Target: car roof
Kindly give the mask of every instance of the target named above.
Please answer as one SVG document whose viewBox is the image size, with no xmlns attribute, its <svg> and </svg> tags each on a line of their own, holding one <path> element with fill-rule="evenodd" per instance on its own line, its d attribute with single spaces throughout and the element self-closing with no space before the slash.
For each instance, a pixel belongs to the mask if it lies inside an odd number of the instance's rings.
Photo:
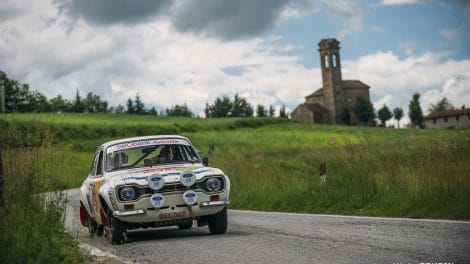
<svg viewBox="0 0 470 264">
<path fill-rule="evenodd" d="M 103 143 L 101 146 L 101 147 L 106 148 L 108 147 L 116 144 L 128 142 L 141 140 L 160 139 L 183 139 L 188 141 L 189 143 L 190 141 L 190 140 L 182 136 L 178 135 L 150 135 L 152 136 L 147 136 L 135 137 L 125 138 L 111 141 Z"/>
</svg>

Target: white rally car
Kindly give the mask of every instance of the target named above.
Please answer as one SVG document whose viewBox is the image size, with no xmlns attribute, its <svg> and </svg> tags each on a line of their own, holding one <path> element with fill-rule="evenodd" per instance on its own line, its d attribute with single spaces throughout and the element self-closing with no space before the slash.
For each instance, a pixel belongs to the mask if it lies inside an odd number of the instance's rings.
<svg viewBox="0 0 470 264">
<path fill-rule="evenodd" d="M 227 206 L 229 202 L 230 180 L 220 169 L 209 167 L 207 158 L 201 158 L 195 149 L 187 138 L 175 135 L 130 138 L 108 142 L 101 145 L 97 149 L 87 178 L 80 188 L 80 215 L 81 225 L 88 227 L 90 233 L 108 236 L 112 243 L 124 243 L 127 239 L 127 230 L 138 228 L 170 226 L 177 226 L 181 229 L 191 229 L 194 219 L 200 227 L 208 224 L 211 234 L 224 234 L 227 229 Z"/>
</svg>

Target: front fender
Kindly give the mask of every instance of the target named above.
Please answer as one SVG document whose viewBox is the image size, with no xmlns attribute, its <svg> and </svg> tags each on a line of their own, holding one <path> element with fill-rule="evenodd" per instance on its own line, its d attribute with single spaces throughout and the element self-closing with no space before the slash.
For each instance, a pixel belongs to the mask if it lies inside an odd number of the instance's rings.
<svg viewBox="0 0 470 264">
<path fill-rule="evenodd" d="M 112 211 L 118 210 L 115 202 L 116 201 L 116 197 L 114 184 L 110 184 L 109 182 L 105 182 L 100 188 L 99 194 L 101 206 L 104 210 L 106 213 L 109 208 Z"/>
</svg>

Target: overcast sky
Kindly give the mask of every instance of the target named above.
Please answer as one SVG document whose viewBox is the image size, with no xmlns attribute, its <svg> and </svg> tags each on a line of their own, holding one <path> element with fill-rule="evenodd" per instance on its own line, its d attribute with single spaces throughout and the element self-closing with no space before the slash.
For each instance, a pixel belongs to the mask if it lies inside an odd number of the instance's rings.
<svg viewBox="0 0 470 264">
<path fill-rule="evenodd" d="M 186 104 L 196 114 L 202 116 L 205 103 L 212 103 L 218 97 L 238 94 L 244 97 L 253 105 L 286 106 L 289 112 L 304 101 L 304 97 L 322 86 L 319 66 L 318 43 L 322 38 L 337 38 L 341 43 L 341 55 L 344 79 L 358 79 L 371 86 L 371 98 L 377 110 L 385 103 L 389 108 L 402 107 L 406 115 L 412 94 L 416 92 L 421 93 L 421 106 L 425 112 L 429 105 L 445 96 L 456 106 L 470 105 L 470 1 L 408 0 L 358 1 L 300 0 L 160 0 L 0 0 L 0 68 L 11 78 L 30 84 L 32 90 L 37 90 L 51 98 L 59 94 L 72 100 L 78 90 L 83 97 L 89 92 L 97 94 L 114 106 L 125 105 L 126 100 L 139 94 L 148 108 L 154 106 L 160 110 L 179 104 Z"/>
</svg>

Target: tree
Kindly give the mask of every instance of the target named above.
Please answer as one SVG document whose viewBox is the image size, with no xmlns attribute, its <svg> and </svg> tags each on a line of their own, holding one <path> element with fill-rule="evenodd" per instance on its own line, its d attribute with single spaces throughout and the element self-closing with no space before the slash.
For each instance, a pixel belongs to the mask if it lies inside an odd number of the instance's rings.
<svg viewBox="0 0 470 264">
<path fill-rule="evenodd" d="M 409 109 L 408 113 L 411 123 L 414 127 L 418 127 L 423 128 L 424 126 L 424 120 L 422 111 L 419 100 L 420 94 L 418 93 L 414 93 L 412 99 L 409 104 Z"/>
<path fill-rule="evenodd" d="M 127 106 L 126 104 L 127 108 L 126 113 L 129 114 L 133 114 L 135 112 L 133 102 L 131 98 L 128 98 L 127 102 Z"/>
<path fill-rule="evenodd" d="M 237 96 L 239 94 L 235 94 L 233 102 L 230 116 L 233 117 L 248 117 L 253 116 L 253 107 L 247 102 L 245 98 Z"/>
<path fill-rule="evenodd" d="M 85 111 L 85 107 L 84 103 L 81 98 L 79 92 L 78 88 L 77 90 L 75 100 L 73 103 L 72 109 L 70 109 L 74 112 L 79 113 L 83 113 Z"/>
<path fill-rule="evenodd" d="M 209 117 L 215 117 L 213 118 L 222 117 L 229 117 L 231 113 L 232 106 L 232 102 L 231 102 L 229 97 L 225 96 L 221 98 L 217 97 L 213 105 L 209 105 L 208 112 L 210 114 L 205 116 Z"/>
<path fill-rule="evenodd" d="M 279 118 L 288 118 L 288 113 L 286 111 L 285 105 L 284 105 L 280 108 L 279 113 Z"/>
<path fill-rule="evenodd" d="M 428 110 L 428 113 L 431 113 L 441 111 L 450 110 L 454 109 L 454 107 L 446 97 L 444 97 L 435 104 L 431 104 Z"/>
<path fill-rule="evenodd" d="M 114 113 L 119 114 L 125 113 L 124 112 L 124 107 L 120 104 L 115 108 Z"/>
<path fill-rule="evenodd" d="M 343 107 L 340 113 L 340 119 L 343 124 L 345 124 L 350 125 L 351 123 L 351 114 L 349 109 L 344 107 L 344 109 Z"/>
<path fill-rule="evenodd" d="M 267 111 L 264 107 L 263 105 L 258 104 L 257 107 L 257 112 L 256 110 L 257 116 L 258 117 L 266 117 L 267 115 Z"/>
<path fill-rule="evenodd" d="M 398 107 L 393 110 L 393 115 L 395 119 L 396 121 L 397 119 L 397 126 L 399 129 L 399 122 L 400 120 L 403 116 L 403 109 Z"/>
<path fill-rule="evenodd" d="M 356 101 L 357 102 L 355 108 L 354 107 L 354 112 L 359 121 L 364 124 L 368 124 L 372 122 L 374 120 L 375 116 L 374 109 L 372 103 L 367 99 L 363 97 L 359 96 Z"/>
<path fill-rule="evenodd" d="M 378 118 L 380 119 L 382 126 L 386 127 L 386 121 L 390 120 L 392 118 L 392 114 L 388 107 L 384 104 L 382 108 L 378 110 Z"/>
<path fill-rule="evenodd" d="M 28 103 L 25 109 L 25 111 L 30 112 L 47 112 L 51 111 L 51 105 L 49 101 L 46 96 L 37 91 L 33 91 L 27 95 L 26 99 Z"/>
<path fill-rule="evenodd" d="M 193 114 L 189 109 L 186 104 L 184 105 L 177 105 L 173 106 L 169 109 L 166 109 L 166 115 L 169 116 L 173 116 L 188 117 L 192 117 L 193 115 Z"/>
<path fill-rule="evenodd" d="M 158 112 L 156 111 L 155 107 L 152 107 L 148 112 L 148 114 L 154 116 L 158 116 Z"/>
<path fill-rule="evenodd" d="M 273 106 L 271 104 L 269 107 L 269 112 L 268 110 L 269 117 L 274 117 L 275 113 L 275 110 Z"/>
<path fill-rule="evenodd" d="M 92 93 L 88 93 L 87 97 L 82 99 L 78 90 L 76 91 L 75 101 L 70 101 L 59 95 L 49 100 L 48 98 L 36 90 L 30 92 L 28 84 L 22 84 L 15 80 L 10 80 L 4 72 L 0 70 L 0 83 L 5 89 L 5 101 L 6 105 L 5 107 L 7 112 L 46 112 L 50 111 L 73 112 L 81 113 L 86 111 L 89 112 L 108 112 L 108 103 L 100 98 L 99 96 Z"/>
<path fill-rule="evenodd" d="M 213 105 L 206 104 L 205 110 L 204 110 L 206 117 L 248 117 L 253 116 L 253 107 L 247 102 L 245 98 L 240 97 L 236 94 L 232 102 L 229 97 L 225 96 L 221 98 L 216 98 L 216 99 Z"/>
<path fill-rule="evenodd" d="M 21 84 L 20 82 L 8 78 L 7 74 L 0 70 L 0 82 L 4 88 L 5 112 L 25 112 L 27 111 L 29 91 L 29 84 Z"/>
<path fill-rule="evenodd" d="M 108 104 L 106 101 L 102 101 L 100 97 L 101 96 L 96 95 L 91 92 L 87 94 L 86 98 L 82 100 L 82 103 L 84 110 L 83 112 L 95 113 L 102 112 L 106 112 L 108 109 Z"/>
<path fill-rule="evenodd" d="M 210 117 L 210 107 L 208 103 L 206 101 L 206 103 L 204 111 L 206 119 L 208 117 Z"/>
<path fill-rule="evenodd" d="M 51 110 L 54 112 L 69 112 L 71 111 L 73 106 L 72 103 L 65 99 L 60 95 L 58 95 L 50 100 L 51 106 Z"/>
<path fill-rule="evenodd" d="M 145 109 L 145 107 L 143 103 L 140 98 L 139 94 L 137 93 L 135 98 L 134 109 L 134 113 L 139 115 L 143 115 L 146 114 Z"/>
</svg>

